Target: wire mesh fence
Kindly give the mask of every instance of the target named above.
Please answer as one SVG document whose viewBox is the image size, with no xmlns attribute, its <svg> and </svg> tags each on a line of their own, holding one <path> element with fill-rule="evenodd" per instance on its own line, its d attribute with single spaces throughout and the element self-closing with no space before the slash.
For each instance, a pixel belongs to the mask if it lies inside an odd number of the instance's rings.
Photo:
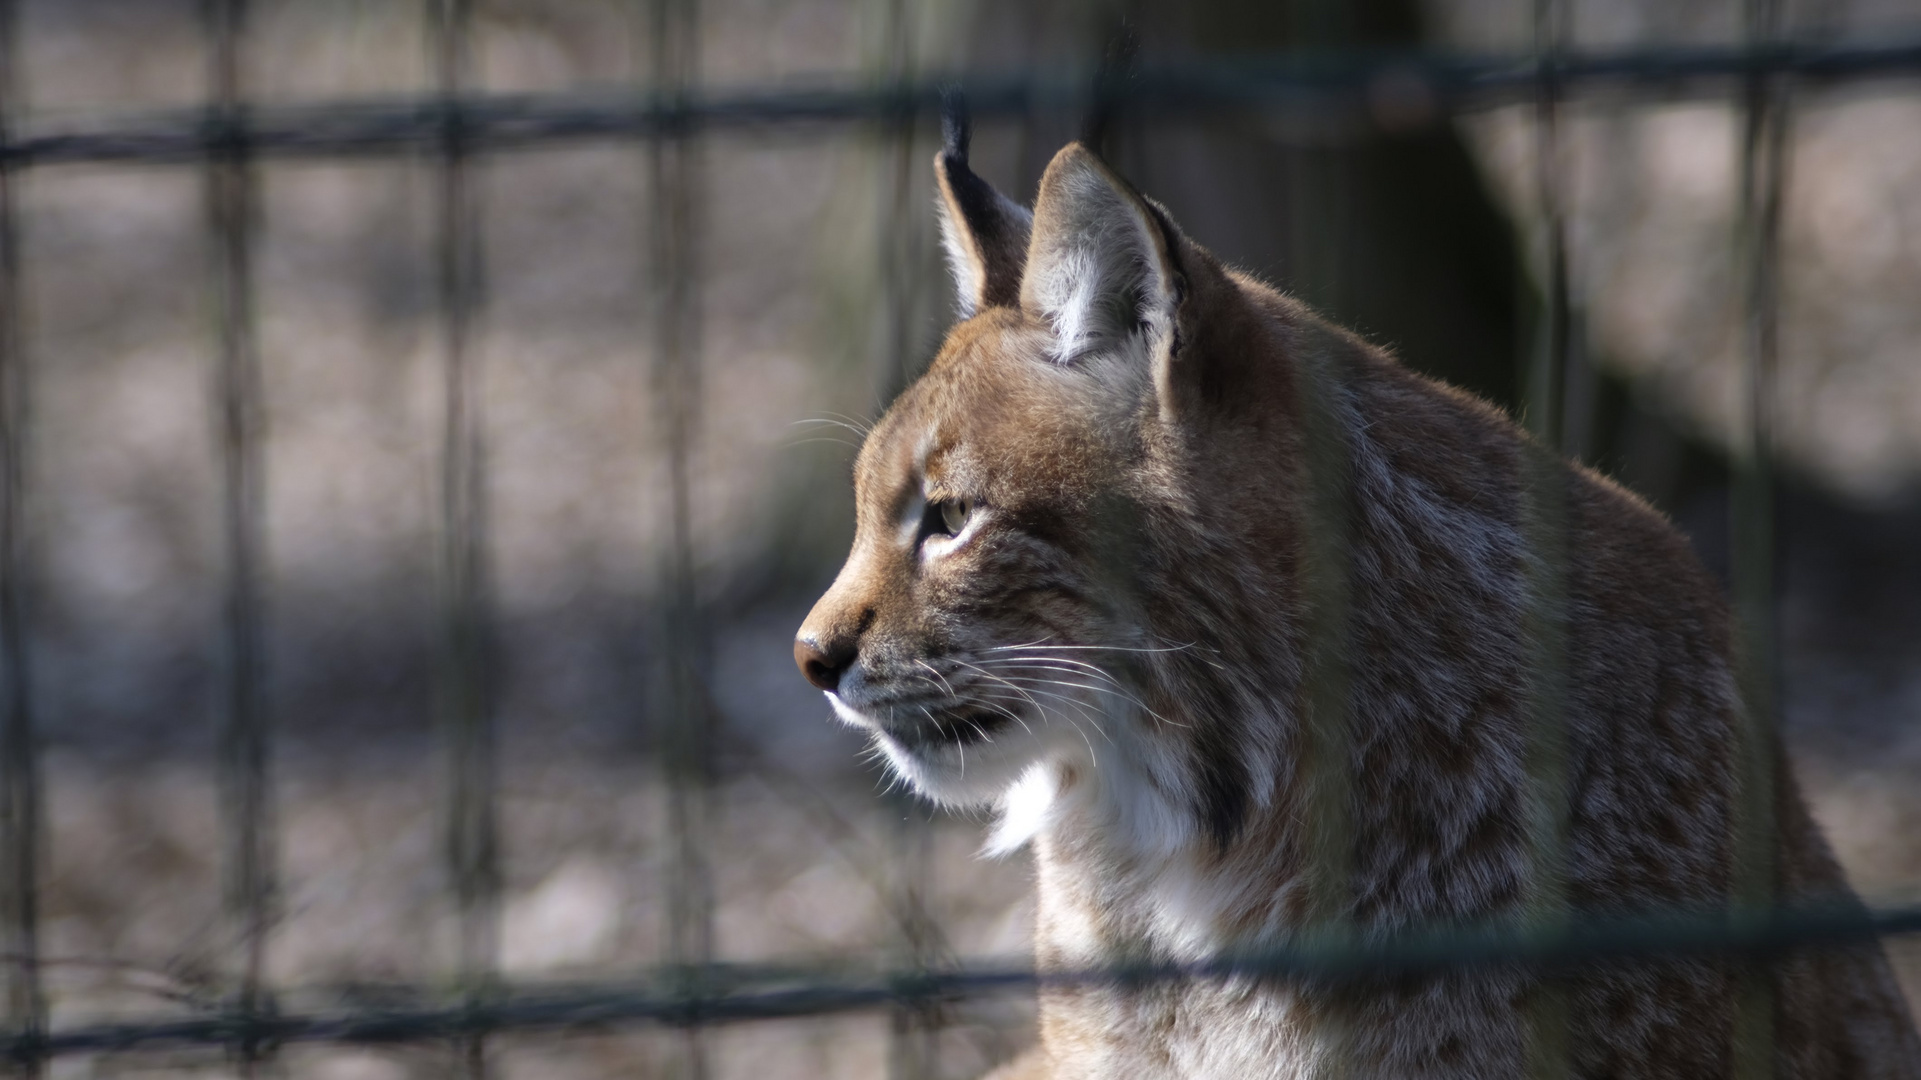
<svg viewBox="0 0 1921 1080">
<path fill-rule="evenodd" d="M 893 1075 L 935 1076 L 932 1030 L 949 1002 L 1058 987 L 1237 977 L 1365 981 L 1462 965 L 1521 964 L 1553 969 L 1626 957 L 1704 953 L 1766 958 L 1921 929 L 1921 907 L 1798 910 L 1771 896 L 1772 757 L 1778 676 L 1775 409 L 1780 236 L 1788 125 L 1803 88 L 1921 78 L 1921 40 L 1842 45 L 1795 42 L 1768 0 L 1749 3 L 1742 45 L 1579 51 L 1568 44 L 1565 4 L 1536 0 L 1531 52 L 1483 55 L 1326 48 L 1221 63 L 1109 64 L 1090 71 L 924 71 L 901 59 L 872 80 L 819 86 L 712 89 L 697 71 L 699 7 L 690 0 L 637 4 L 650 52 L 629 87 L 510 95 L 477 88 L 468 2 L 429 3 L 430 92 L 404 97 L 265 105 L 251 101 L 244 74 L 249 22 L 246 0 L 209 0 L 201 9 L 207 61 L 205 105 L 134 115 L 39 118 L 22 110 L 15 4 L 0 5 L 0 602 L 0 660 L 5 669 L 0 851 L 5 867 L 6 1061 L 31 1077 L 66 1055 L 215 1046 L 250 1076 L 292 1043 L 449 1042 L 464 1076 L 487 1072 L 489 1037 L 516 1031 L 657 1024 L 677 1031 L 676 1075 L 706 1075 L 705 1029 L 745 1021 L 890 1009 Z M 945 948 L 921 901 L 929 841 L 911 820 L 894 835 L 890 903 L 907 940 L 897 954 L 834 967 L 746 965 L 715 960 L 713 655 L 698 578 L 693 445 L 702 389 L 700 234 L 709 225 L 704 140 L 733 130 L 805 139 L 837 125 L 871 128 L 885 145 L 882 252 L 889 390 L 905 385 L 921 348 L 912 218 L 923 213 L 913 170 L 940 108 L 957 87 L 982 121 L 1053 119 L 1093 130 L 1143 117 L 1199 124 L 1221 116 L 1311 126 L 1320 140 L 1431 129 L 1479 109 L 1532 107 L 1540 272 L 1535 340 L 1526 351 L 1526 419 L 1544 445 L 1573 449 L 1564 410 L 1578 332 L 1570 275 L 1562 117 L 1569 102 L 1735 101 L 1741 113 L 1738 259 L 1743 286 L 1744 438 L 1734 459 L 1732 594 L 1743 631 L 1741 680 L 1754 732 L 1746 749 L 1739 902 L 1733 912 L 1676 912 L 1633 922 L 1573 923 L 1550 886 L 1566 829 L 1560 805 L 1566 767 L 1554 720 L 1567 678 L 1561 623 L 1568 521 L 1551 484 L 1537 484 L 1526 523 L 1540 563 L 1531 581 L 1533 856 L 1539 888 L 1525 925 L 1442 930 L 1177 963 L 1060 972 L 963 960 Z M 21 255 L 15 187 L 28 172 L 87 164 L 146 165 L 199 171 L 210 257 L 205 294 L 218 334 L 210 365 L 217 435 L 222 670 L 216 745 L 224 934 L 217 993 L 194 1016 L 51 1024 L 46 999 L 38 890 L 50 860 L 32 647 L 31 459 L 35 357 L 20 333 L 21 283 L 34 269 Z M 433 170 L 433 304 L 440 378 L 432 698 L 443 765 L 441 861 L 456 920 L 455 971 L 445 985 L 407 987 L 402 1004 L 318 1010 L 285 1008 L 265 962 L 284 899 L 279 877 L 262 502 L 268 498 L 255 265 L 262 161 L 416 159 Z M 473 327 L 486 308 L 483 190 L 475 171 L 504 150 L 533 156 L 563 144 L 627 146 L 646 181 L 646 289 L 631 302 L 651 312 L 652 337 L 634 350 L 646 370 L 667 474 L 659 614 L 665 677 L 649 701 L 667 793 L 666 942 L 660 967 L 605 984 L 522 986 L 500 971 L 502 892 L 496 619 L 488 500 L 490 456 Z M 1333 468 L 1315 498 L 1319 641 L 1344 641 L 1343 483 Z M 1339 740 L 1347 658 L 1334 646 L 1313 657 L 1321 741 Z M 1341 257 L 1340 210 L 1327 204 L 1294 236 L 1311 264 Z M 887 54 L 905 58 L 906 14 L 894 5 Z M 1338 166 L 1301 190 L 1339 192 Z M 1312 452 L 1341 460 L 1326 431 Z"/>
</svg>

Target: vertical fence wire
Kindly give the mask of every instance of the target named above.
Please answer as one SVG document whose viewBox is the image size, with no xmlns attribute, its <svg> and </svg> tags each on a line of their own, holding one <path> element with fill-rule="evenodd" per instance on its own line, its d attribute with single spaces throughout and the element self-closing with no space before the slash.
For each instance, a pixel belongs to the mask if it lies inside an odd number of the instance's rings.
<svg viewBox="0 0 1921 1080">
<path fill-rule="evenodd" d="M 1773 450 L 1779 292 L 1778 245 L 1786 176 L 1789 106 L 1786 80 L 1756 70 L 1742 84 L 1737 255 L 1740 261 L 1742 341 L 1741 385 L 1745 432 L 1734 459 L 1730 510 L 1732 583 L 1735 613 L 1738 693 L 1745 715 L 1734 815 L 1736 919 L 1758 920 L 1777 903 L 1778 773 L 1777 512 Z M 1763 1080 L 1774 1075 L 1774 986 L 1770 971 L 1759 961 L 1740 966 L 1734 1038 L 1735 1074 L 1741 1080 Z M 1760 54 L 1781 45 L 1781 12 L 1778 0 L 1744 0 L 1744 21 L 1748 48 Z"/>
<path fill-rule="evenodd" d="M 916 110 L 906 109 L 886 114 L 879 127 L 883 197 L 879 202 L 879 257 L 883 328 L 881 347 L 886 350 L 883 369 L 884 399 L 890 399 L 913 377 L 918 341 L 915 319 L 920 280 L 915 225 L 916 214 L 925 210 L 914 184 Z M 913 49 L 916 6 L 907 0 L 884 0 L 882 7 L 881 56 L 875 73 L 880 90 L 903 92 L 913 84 L 917 72 Z"/>
<path fill-rule="evenodd" d="M 1532 11 L 1533 46 L 1537 72 L 1534 106 L 1534 177 L 1538 208 L 1542 278 L 1538 325 L 1523 374 L 1526 425 L 1543 445 L 1560 452 L 1566 423 L 1566 369 L 1570 335 L 1570 309 L 1560 122 L 1562 98 L 1560 67 L 1567 44 L 1565 0 L 1534 0 Z"/>
<path fill-rule="evenodd" d="M 1334 947 L 1351 943 L 1359 929 L 1351 921 L 1355 906 L 1354 749 L 1351 733 L 1353 568 L 1350 555 L 1355 515 L 1353 456 L 1340 360 L 1316 354 L 1300 365 L 1300 418 L 1304 439 L 1307 506 L 1302 521 L 1302 600 L 1305 609 L 1301 747 L 1306 783 L 1303 805 L 1308 825 L 1309 937 Z M 1296 147 L 1289 153 L 1289 261 L 1296 291 L 1310 295 L 1322 310 L 1337 311 L 1341 301 L 1342 248 L 1353 223 L 1344 180 L 1348 169 L 1339 149 Z M 1294 0 L 1289 24 L 1296 48 L 1304 53 L 1340 47 L 1349 33 L 1347 12 L 1334 0 Z M 1351 1023 L 1343 1009 L 1326 1017 L 1329 1080 L 1351 1075 Z"/>
<path fill-rule="evenodd" d="M 1308 862 L 1308 939 L 1333 948 L 1352 943 L 1360 929 L 1352 921 L 1355 909 L 1354 747 L 1351 732 L 1353 567 L 1350 553 L 1355 524 L 1353 447 L 1341 360 L 1315 352 L 1300 365 L 1300 418 L 1304 439 L 1307 504 L 1302 520 L 1302 601 L 1305 609 L 1301 747 Z M 1346 167 L 1337 150 L 1297 148 L 1291 152 L 1289 255 L 1297 290 L 1308 291 L 1312 280 L 1324 311 L 1338 304 L 1342 233 L 1351 226 L 1350 207 L 1342 192 Z M 1332 47 L 1344 34 L 1343 15 L 1326 0 L 1298 0 L 1293 13 L 1297 47 L 1308 50 Z M 1324 1019 L 1328 1080 L 1352 1076 L 1352 1018 L 1343 1006 Z"/>
<path fill-rule="evenodd" d="M 688 973 L 711 961 L 714 949 L 712 913 L 715 896 L 708 857 L 713 811 L 713 732 L 704 692 L 708 644 L 697 588 L 693 533 L 692 450 L 697 434 L 701 400 L 699 298 L 702 163 L 697 135 L 681 113 L 698 87 L 699 18 L 697 0 L 648 0 L 654 92 L 675 118 L 648 147 L 652 197 L 650 218 L 652 311 L 655 333 L 653 375 L 656 416 L 667 450 L 671 538 L 666 563 L 661 643 L 666 676 L 661 761 L 666 774 L 672 858 L 667 909 L 669 964 Z M 681 1080 L 700 1080 L 708 1074 L 706 1039 L 697 1024 L 686 1026 L 673 1065 Z"/>
<path fill-rule="evenodd" d="M 922 268 L 915 224 L 925 207 L 915 186 L 915 111 L 907 110 L 885 117 L 880 129 L 883 197 L 877 201 L 882 332 L 884 399 L 890 399 L 909 382 L 921 357 L 918 320 Z M 928 817 L 905 791 L 883 800 L 890 819 L 889 905 L 901 923 L 904 970 L 927 970 L 943 962 L 940 934 L 925 906 L 933 864 L 933 836 Z M 939 1008 L 931 1003 L 895 1006 L 890 1012 L 888 1075 L 892 1080 L 929 1080 L 938 1075 Z M 917 74 L 914 51 L 916 6 L 905 0 L 883 0 L 878 79 L 885 90 L 909 87 Z"/>
<path fill-rule="evenodd" d="M 1518 469 L 1526 587 L 1522 642 L 1525 683 L 1526 814 L 1531 872 L 1523 916 L 1529 927 L 1548 932 L 1564 924 L 1568 916 L 1567 876 L 1569 863 L 1567 701 L 1571 689 L 1568 622 L 1571 529 L 1566 453 L 1567 370 L 1570 348 L 1570 298 L 1559 67 L 1567 42 L 1567 4 L 1562 0 L 1535 0 L 1532 9 L 1533 45 L 1538 74 L 1534 114 L 1534 166 L 1542 276 L 1537 328 L 1523 370 L 1524 416 L 1537 445 L 1524 450 Z M 1568 1019 L 1564 985 L 1545 974 L 1528 998 L 1526 1061 L 1529 1076 L 1558 1077 L 1569 1072 Z"/>
<path fill-rule="evenodd" d="M 481 302 L 479 210 L 470 144 L 456 103 L 472 81 L 469 0 L 432 0 L 429 33 L 435 83 L 444 113 L 437 163 L 437 283 L 444 352 L 439 547 L 441 624 L 436 677 L 437 707 L 447 753 L 446 856 L 454 894 L 456 966 L 460 991 L 470 1008 L 483 1007 L 495 992 L 500 880 L 496 791 L 492 631 L 486 543 L 486 442 L 473 327 Z M 458 1068 L 469 1078 L 486 1075 L 485 1039 L 476 1032 L 457 1039 Z"/>
<path fill-rule="evenodd" d="M 262 501 L 265 490 L 262 455 L 264 412 L 254 320 L 252 252 L 257 185 L 247 145 L 240 135 L 244 123 L 243 47 L 247 14 L 245 0 L 205 0 L 202 11 L 209 52 L 212 115 L 222 134 L 204 169 L 207 221 L 212 246 L 210 270 L 213 314 L 217 322 L 216 416 L 222 485 L 224 693 L 217 764 L 224 838 L 223 907 L 234 946 L 232 1005 L 252 1029 L 254 1019 L 272 1008 L 263 980 L 267 948 L 275 911 L 275 844 L 264 648 Z M 242 1073 L 250 1076 L 268 1048 L 249 1030 L 235 1046 Z"/>
<path fill-rule="evenodd" d="M 1308 501 L 1302 519 L 1302 603 L 1305 613 L 1300 755 L 1306 784 L 1302 802 L 1307 829 L 1308 903 L 1307 936 L 1318 944 L 1336 948 L 1352 941 L 1354 842 L 1351 771 L 1353 753 L 1350 735 L 1351 559 L 1353 472 L 1338 361 L 1313 354 L 1302 357 L 1300 419 L 1304 436 Z M 1330 1076 L 1345 1076 L 1345 1019 L 1338 1014 L 1329 1015 Z"/>
<path fill-rule="evenodd" d="M 1290 146 L 1288 261 L 1293 268 L 1292 291 L 1337 320 L 1347 305 L 1346 275 L 1354 269 L 1351 257 L 1356 222 L 1351 189 L 1354 147 L 1335 141 L 1322 142 L 1308 136 Z M 1289 29 L 1294 48 L 1313 68 L 1323 55 L 1338 55 L 1353 44 L 1355 16 L 1341 0 L 1292 0 Z M 1320 118 L 1307 116 L 1302 118 L 1312 127 Z"/>
<path fill-rule="evenodd" d="M 8 153 L 15 119 L 22 112 L 17 47 L 17 6 L 14 0 L 0 0 L 0 680 L 0 838 L 0 919 L 1 967 L 6 971 L 5 1023 L 16 1049 L 10 1060 L 0 1063 L 12 1075 L 36 1079 L 46 1072 L 41 1043 L 46 1034 L 47 1004 L 41 978 L 37 895 L 42 857 L 43 801 L 31 682 L 27 608 L 28 452 L 30 436 L 29 383 L 22 326 L 19 242 L 15 204 L 17 172 Z"/>
</svg>

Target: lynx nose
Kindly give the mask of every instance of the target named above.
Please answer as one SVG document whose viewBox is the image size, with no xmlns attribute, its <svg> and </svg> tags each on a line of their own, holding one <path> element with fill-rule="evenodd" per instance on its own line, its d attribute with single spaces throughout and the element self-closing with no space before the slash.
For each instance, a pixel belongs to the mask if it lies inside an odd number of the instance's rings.
<svg viewBox="0 0 1921 1080">
<path fill-rule="evenodd" d="M 856 648 L 850 644 L 841 644 L 824 649 L 811 638 L 802 636 L 795 639 L 794 655 L 797 666 L 809 682 L 820 689 L 831 693 L 837 690 L 841 677 L 856 658 Z"/>
</svg>

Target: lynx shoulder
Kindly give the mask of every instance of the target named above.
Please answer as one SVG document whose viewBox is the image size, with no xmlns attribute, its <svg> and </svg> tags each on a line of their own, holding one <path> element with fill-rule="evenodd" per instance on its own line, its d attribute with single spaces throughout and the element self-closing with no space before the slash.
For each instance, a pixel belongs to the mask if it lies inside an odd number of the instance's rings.
<svg viewBox="0 0 1921 1080">
<path fill-rule="evenodd" d="M 1078 970 L 1121 959 L 1183 961 L 1292 940 L 1333 919 L 1369 938 L 1424 928 L 1509 925 L 1546 899 L 1581 917 L 1727 908 L 1734 885 L 1738 759 L 1749 739 L 1730 663 L 1730 618 L 1715 586 L 1661 515 L 1607 480 L 1544 453 L 1494 408 L 1419 376 L 1280 293 L 1223 266 L 1082 146 L 1068 146 L 1048 166 L 1031 214 L 971 173 L 962 132 L 937 159 L 944 232 L 964 314 L 926 374 L 902 394 L 867 439 L 856 464 L 857 533 L 844 569 L 799 630 L 795 659 L 843 721 L 866 730 L 894 769 L 930 800 L 998 809 L 990 850 L 1034 849 L 1038 882 L 1037 963 Z M 1665 958 L 1581 970 L 1549 980 L 1495 967 L 1334 987 L 1283 980 L 1201 979 L 1144 987 L 1055 989 L 1042 995 L 1042 1044 L 1007 1077 L 1193 1077 L 1517 1077 L 1528 1064 L 1530 1016 L 1562 1015 L 1569 1075 L 1698 1078 L 1732 1073 L 1737 972 L 1717 959 Z M 1921 1077 L 1921 1043 L 1879 948 L 1798 953 L 1771 966 L 1776 1077 Z M 1777 768 L 1772 888 L 1790 900 L 1848 902 L 1848 890 L 1775 750 Z M 1539 794 L 1527 768 L 1551 720 L 1563 845 L 1549 858 L 1529 839 Z"/>
</svg>

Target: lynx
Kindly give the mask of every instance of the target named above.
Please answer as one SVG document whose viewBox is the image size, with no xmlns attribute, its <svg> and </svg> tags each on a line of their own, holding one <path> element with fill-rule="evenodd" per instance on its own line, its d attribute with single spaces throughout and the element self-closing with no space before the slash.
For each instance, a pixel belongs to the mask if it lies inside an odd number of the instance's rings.
<svg viewBox="0 0 1921 1080">
<path fill-rule="evenodd" d="M 1176 964 L 1306 939 L 1317 926 L 1344 925 L 1367 941 L 1421 928 L 1516 926 L 1542 894 L 1541 846 L 1531 839 L 1530 725 L 1551 717 L 1562 752 L 1561 901 L 1575 917 L 1728 908 L 1735 885 L 1744 714 L 1733 669 L 1730 613 L 1683 538 L 1652 508 L 1601 476 L 1545 452 L 1495 408 L 1410 372 L 1383 351 L 1209 255 L 1082 144 L 1066 146 L 1045 170 L 1031 214 L 970 171 L 964 129 L 954 129 L 936 160 L 941 224 L 962 314 L 933 363 L 871 430 L 856 463 L 857 531 L 846 565 L 798 631 L 795 660 L 843 721 L 864 730 L 900 777 L 938 804 L 995 808 L 988 852 L 1033 848 L 1037 875 L 1037 965 L 1077 972 L 1124 960 Z M 1741 965 L 1715 957 L 1667 957 L 1542 974 L 1496 966 L 1346 983 L 1230 976 L 1137 985 L 1059 983 L 1041 993 L 1041 1043 L 997 1078 L 1514 1077 L 1552 1051 L 1576 1077 L 1728 1077 L 1736 1067 Z M 1881 949 L 1796 952 L 1767 968 L 1774 1077 L 1921 1077 L 1921 1043 Z M 1847 902 L 1847 887 L 1774 748 L 1778 779 L 1770 874 L 1779 897 Z M 1560 677 L 1550 712 L 1538 708 L 1541 568 L 1529 505 L 1561 507 Z M 1339 564 L 1339 615 L 1321 582 Z"/>
</svg>

